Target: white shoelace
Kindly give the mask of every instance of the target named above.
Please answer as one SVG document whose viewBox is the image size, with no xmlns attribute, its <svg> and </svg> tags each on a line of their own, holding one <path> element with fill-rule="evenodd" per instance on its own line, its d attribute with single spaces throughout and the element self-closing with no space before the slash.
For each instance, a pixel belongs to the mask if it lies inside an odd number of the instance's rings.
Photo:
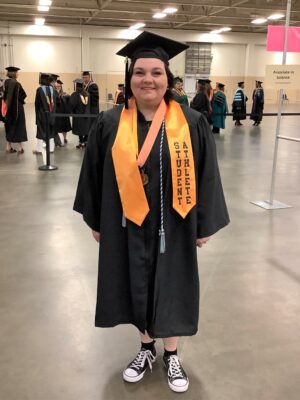
<svg viewBox="0 0 300 400">
<path fill-rule="evenodd" d="M 171 355 L 169 358 L 169 365 L 168 372 L 168 376 L 173 379 L 179 378 L 186 379 L 183 373 L 182 369 L 178 356 L 174 355 Z"/>
<path fill-rule="evenodd" d="M 152 373 L 152 364 L 155 360 L 155 357 L 150 350 L 140 350 L 140 351 L 136 357 L 133 361 L 128 367 L 129 368 L 138 368 L 138 369 L 142 368 L 145 364 L 146 360 L 148 361 L 148 364 L 151 371 Z"/>
</svg>

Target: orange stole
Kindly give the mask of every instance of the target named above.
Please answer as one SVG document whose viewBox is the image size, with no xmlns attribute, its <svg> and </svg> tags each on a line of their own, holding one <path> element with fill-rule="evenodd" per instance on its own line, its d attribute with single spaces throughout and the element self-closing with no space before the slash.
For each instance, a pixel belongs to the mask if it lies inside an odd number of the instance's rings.
<svg viewBox="0 0 300 400">
<path fill-rule="evenodd" d="M 112 155 L 119 192 L 125 217 L 140 226 L 141 226 L 145 218 L 149 211 L 149 207 L 140 174 L 137 162 L 136 146 L 137 140 L 137 120 L 136 122 L 137 114 L 134 108 L 127 109 L 123 108 L 120 119 L 116 138 L 112 150 Z M 172 180 L 173 194 L 173 208 L 184 218 L 196 203 L 196 186 L 193 154 L 189 128 L 187 122 L 180 106 L 177 102 L 171 101 L 167 107 L 165 118 L 166 133 L 171 159 Z"/>
</svg>

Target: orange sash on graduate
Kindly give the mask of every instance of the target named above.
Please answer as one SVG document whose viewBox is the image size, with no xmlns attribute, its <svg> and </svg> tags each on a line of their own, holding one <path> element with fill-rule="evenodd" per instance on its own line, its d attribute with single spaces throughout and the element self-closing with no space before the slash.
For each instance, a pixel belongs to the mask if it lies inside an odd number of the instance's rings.
<svg viewBox="0 0 300 400">
<path fill-rule="evenodd" d="M 141 160 L 143 154 L 148 157 L 157 135 L 160 129 L 163 119 L 165 120 L 166 133 L 171 160 L 173 198 L 173 207 L 184 219 L 196 203 L 196 187 L 194 162 L 189 127 L 186 120 L 180 105 L 176 102 L 171 100 L 167 107 L 163 99 L 155 115 L 146 139 L 139 156 L 139 164 L 137 160 L 137 114 L 135 102 L 131 100 L 129 109 L 123 108 L 120 119 L 116 138 L 112 150 L 112 154 L 118 187 L 125 217 L 140 226 L 141 226 L 145 218 L 149 211 L 149 207 L 143 185 L 139 169 L 146 161 L 145 157 Z"/>
</svg>

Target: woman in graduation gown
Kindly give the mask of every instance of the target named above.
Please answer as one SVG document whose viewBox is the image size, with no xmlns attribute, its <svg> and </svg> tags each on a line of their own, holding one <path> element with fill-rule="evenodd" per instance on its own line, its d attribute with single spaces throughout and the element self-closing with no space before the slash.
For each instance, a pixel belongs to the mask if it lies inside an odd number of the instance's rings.
<svg viewBox="0 0 300 400">
<path fill-rule="evenodd" d="M 52 114 L 56 112 L 56 105 L 54 88 L 50 84 L 51 78 L 52 80 L 51 74 L 44 73 L 40 73 L 39 80 L 40 85 L 36 92 L 35 103 L 36 123 L 37 127 L 37 131 L 36 135 L 37 141 L 36 148 L 33 152 L 33 154 L 41 154 L 43 149 L 43 144 L 47 138 L 47 132 L 49 139 L 50 152 L 54 151 L 55 120 Z"/>
<path fill-rule="evenodd" d="M 184 90 L 183 87 L 183 79 L 179 77 L 175 77 L 174 79 L 174 83 L 173 92 L 174 100 L 178 102 L 180 104 L 184 104 L 188 106 L 189 104 L 187 95 Z"/>
<path fill-rule="evenodd" d="M 232 105 L 233 120 L 235 121 L 235 126 L 239 126 L 244 125 L 239 121 L 247 119 L 246 118 L 246 103 L 248 99 L 244 92 L 244 82 L 242 82 L 244 81 L 238 82 L 238 87 L 235 93 Z"/>
<path fill-rule="evenodd" d="M 181 106 L 171 98 L 173 77 L 168 67 L 168 60 L 187 48 L 187 46 L 148 32 L 144 32 L 117 53 L 132 60 L 126 80 L 130 104 L 101 113 L 91 130 L 79 180 L 74 209 L 83 215 L 84 220 L 92 230 L 94 237 L 100 244 L 98 294 L 95 323 L 97 327 L 111 327 L 121 324 L 132 324 L 138 329 L 142 344 L 136 358 L 123 370 L 123 379 L 129 382 L 138 382 L 156 360 L 155 338 L 163 338 L 165 351 L 164 362 L 168 372 L 168 384 L 173 391 L 182 392 L 187 390 L 189 383 L 187 376 L 177 355 L 177 344 L 180 336 L 195 335 L 198 329 L 199 299 L 199 283 L 196 245 L 203 246 L 213 234 L 228 224 L 229 220 L 217 164 L 215 143 L 205 117 L 186 106 Z"/>
<path fill-rule="evenodd" d="M 254 89 L 252 98 L 253 100 L 252 109 L 250 117 L 250 119 L 254 121 L 253 126 L 258 126 L 261 122 L 263 117 L 264 101 L 264 92 L 262 86 L 261 87 L 262 83 L 261 81 L 256 81 L 256 88 Z"/>
<path fill-rule="evenodd" d="M 25 99 L 27 96 L 21 84 L 17 80 L 17 76 L 19 68 L 12 66 L 6 68 L 7 72 L 7 78 L 4 83 L 4 96 L 3 98 L 6 104 L 7 111 L 4 120 L 5 120 L 6 142 L 7 140 L 6 149 L 7 154 L 16 152 L 19 154 L 25 153 L 21 143 L 27 141 L 27 133 L 24 109 Z M 12 143 L 16 143 L 17 150 L 12 148 Z"/>
<path fill-rule="evenodd" d="M 70 104 L 71 112 L 75 114 L 90 114 L 90 97 L 88 93 L 84 88 L 84 82 L 80 79 L 76 79 L 74 82 L 74 86 L 75 92 L 72 93 L 70 99 Z M 73 117 L 72 126 L 72 133 L 79 136 L 79 143 L 75 148 L 81 149 L 85 148 L 87 140 L 90 127 L 90 118 L 80 117 Z"/>
<path fill-rule="evenodd" d="M 70 112 L 69 105 L 70 95 L 63 91 L 63 86 L 62 88 L 63 83 L 61 80 L 57 80 L 55 86 L 57 94 L 56 99 L 56 111 L 57 113 L 66 114 Z M 67 137 L 67 132 L 69 132 L 72 128 L 70 122 L 70 118 L 68 117 L 56 117 L 55 122 L 55 130 L 57 134 L 62 133 L 63 135 L 64 140 L 64 144 L 68 144 Z"/>
<path fill-rule="evenodd" d="M 204 114 L 209 124 L 211 124 L 212 123 L 210 113 L 211 115 L 211 110 L 210 101 L 208 97 L 206 86 L 206 80 L 200 79 L 199 79 L 197 83 L 197 93 L 191 102 L 190 107 Z"/>
<path fill-rule="evenodd" d="M 225 93 L 224 92 L 224 88 L 225 84 L 219 83 L 217 85 L 217 89 L 213 96 L 212 101 L 212 120 L 213 128 L 212 132 L 217 134 L 220 133 L 220 129 L 225 129 L 225 123 L 226 115 L 224 114 L 228 113 L 228 107 Z"/>
</svg>

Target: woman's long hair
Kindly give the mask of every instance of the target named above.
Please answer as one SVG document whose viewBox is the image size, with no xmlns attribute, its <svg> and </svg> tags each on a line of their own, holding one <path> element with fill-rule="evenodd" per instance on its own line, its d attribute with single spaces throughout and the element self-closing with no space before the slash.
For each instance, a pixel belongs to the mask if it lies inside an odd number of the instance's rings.
<svg viewBox="0 0 300 400">
<path fill-rule="evenodd" d="M 169 68 L 169 64 L 164 62 L 165 69 L 167 77 L 168 85 L 167 89 L 164 96 L 164 101 L 165 99 L 166 104 L 168 104 L 170 100 L 174 98 L 172 91 L 174 80 L 174 76 L 170 70 Z M 136 60 L 133 60 L 130 65 L 128 73 L 128 83 L 129 81 L 128 94 L 128 95 L 130 99 L 133 95 L 130 85 L 131 79 L 133 75 L 133 71 Z"/>
</svg>

